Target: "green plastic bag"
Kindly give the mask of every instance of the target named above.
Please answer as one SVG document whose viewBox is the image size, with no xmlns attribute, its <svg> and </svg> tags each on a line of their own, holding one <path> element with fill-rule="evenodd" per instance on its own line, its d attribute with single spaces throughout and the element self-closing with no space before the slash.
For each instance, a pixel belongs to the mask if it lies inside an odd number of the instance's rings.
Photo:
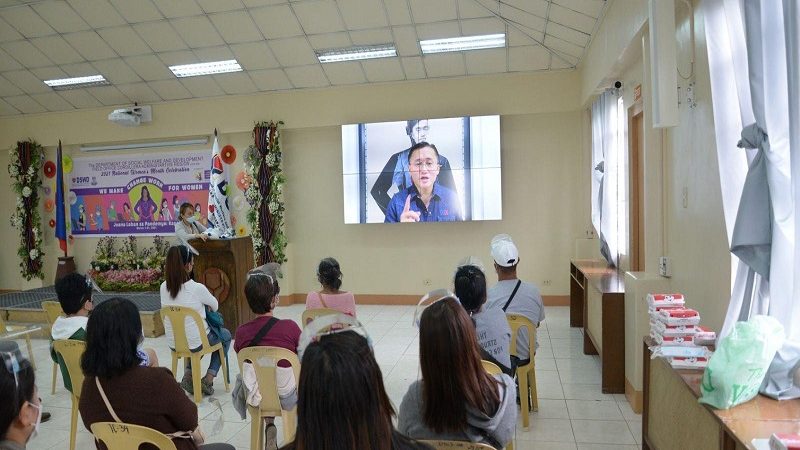
<svg viewBox="0 0 800 450">
<path fill-rule="evenodd" d="M 757 395 L 766 372 L 776 353 L 782 346 L 785 338 L 783 326 L 773 317 L 758 315 L 753 317 L 747 322 L 737 322 L 729 335 L 721 339 L 705 370 L 701 386 L 701 397 L 699 401 L 719 409 L 725 409 L 749 401 Z"/>
</svg>

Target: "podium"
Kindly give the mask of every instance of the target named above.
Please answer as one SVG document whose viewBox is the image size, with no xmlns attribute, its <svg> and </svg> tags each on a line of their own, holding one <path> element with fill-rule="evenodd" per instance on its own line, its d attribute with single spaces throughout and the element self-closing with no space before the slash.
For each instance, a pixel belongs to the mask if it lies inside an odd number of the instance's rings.
<svg viewBox="0 0 800 450">
<path fill-rule="evenodd" d="M 244 288 L 247 272 L 254 267 L 254 262 L 252 240 L 250 236 L 224 240 L 207 240 L 195 239 L 188 241 L 200 254 L 195 256 L 193 272 L 195 281 L 204 284 L 219 302 L 219 310 L 224 317 L 225 327 L 233 334 L 240 325 L 247 322 L 256 316 L 250 309 L 244 294 Z"/>
</svg>

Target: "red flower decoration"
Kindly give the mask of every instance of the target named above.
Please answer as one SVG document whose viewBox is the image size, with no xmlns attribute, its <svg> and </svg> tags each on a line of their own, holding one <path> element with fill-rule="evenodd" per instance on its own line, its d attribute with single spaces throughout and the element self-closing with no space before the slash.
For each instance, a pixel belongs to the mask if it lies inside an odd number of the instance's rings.
<svg viewBox="0 0 800 450">
<path fill-rule="evenodd" d="M 214 213 L 215 209 L 215 205 L 211 204 L 208 205 L 208 210 L 210 214 Z"/>
<path fill-rule="evenodd" d="M 56 224 L 56 223 L 54 219 L 51 219 L 49 222 L 49 226 L 52 228 L 54 228 Z"/>
<path fill-rule="evenodd" d="M 55 176 L 56 172 L 56 167 L 55 163 L 51 161 L 47 161 L 44 165 L 44 173 L 47 178 L 51 178 Z"/>
<path fill-rule="evenodd" d="M 231 225 L 234 226 L 236 225 L 237 221 L 237 220 L 236 216 L 231 216 Z"/>
<path fill-rule="evenodd" d="M 74 240 L 74 236 L 70 234 L 68 237 L 69 242 L 72 243 Z"/>
<path fill-rule="evenodd" d="M 244 191 L 249 187 L 250 181 L 247 175 L 244 171 L 240 171 L 236 176 L 236 183 L 240 190 Z"/>
<path fill-rule="evenodd" d="M 231 145 L 225 145 L 221 152 L 221 158 L 224 163 L 228 164 L 232 164 L 236 159 L 236 152 L 235 148 Z"/>
<path fill-rule="evenodd" d="M 49 198 L 45 200 L 44 204 L 44 208 L 46 212 L 52 212 L 54 209 L 54 200 Z"/>
</svg>

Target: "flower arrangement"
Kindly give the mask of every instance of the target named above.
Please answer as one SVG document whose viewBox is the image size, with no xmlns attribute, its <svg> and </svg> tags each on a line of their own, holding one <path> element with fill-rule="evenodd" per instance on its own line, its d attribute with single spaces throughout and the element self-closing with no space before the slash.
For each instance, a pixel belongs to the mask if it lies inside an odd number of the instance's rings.
<svg viewBox="0 0 800 450">
<path fill-rule="evenodd" d="M 169 244 L 167 240 L 159 236 L 153 237 L 153 245 L 140 251 L 135 237 L 115 238 L 109 236 L 101 238 L 98 243 L 95 255 L 91 263 L 91 268 L 90 272 L 101 289 L 115 292 L 148 291 L 158 290 L 163 278 L 163 269 Z M 119 241 L 120 248 L 116 249 Z"/>
<path fill-rule="evenodd" d="M 282 198 L 282 186 L 286 182 L 281 167 L 282 156 L 280 145 L 280 126 L 284 122 L 256 122 L 253 131 L 254 145 L 248 147 L 245 157 L 245 166 L 247 173 L 245 196 L 251 207 L 246 216 L 250 227 L 257 264 L 272 262 L 282 263 L 286 261 L 285 250 L 287 240 L 283 229 L 285 208 Z"/>
<path fill-rule="evenodd" d="M 44 279 L 41 222 L 39 210 L 39 189 L 42 185 L 41 174 L 44 158 L 44 151 L 42 146 L 32 140 L 17 142 L 16 148 L 11 149 L 8 170 L 12 180 L 12 188 L 17 195 L 15 212 L 10 217 L 10 224 L 20 232 L 21 238 L 18 254 L 20 258 L 21 275 L 27 280 L 35 278 Z"/>
</svg>

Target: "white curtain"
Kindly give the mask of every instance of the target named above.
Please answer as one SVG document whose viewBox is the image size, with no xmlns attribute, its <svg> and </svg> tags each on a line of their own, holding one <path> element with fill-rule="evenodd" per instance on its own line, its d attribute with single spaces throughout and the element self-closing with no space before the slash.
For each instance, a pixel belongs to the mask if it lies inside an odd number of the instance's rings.
<svg viewBox="0 0 800 450">
<path fill-rule="evenodd" d="M 798 41 L 798 11 L 794 0 L 773 1 L 709 0 L 704 3 L 716 137 L 726 225 L 736 268 L 731 300 L 721 336 L 727 335 L 737 320 L 745 320 L 754 314 L 769 314 L 782 322 L 787 335 L 786 344 L 778 353 L 762 388 L 765 394 L 778 398 L 800 397 L 800 389 L 792 384 L 790 372 L 800 356 L 800 300 L 800 258 L 800 252 L 795 245 L 800 230 L 795 224 L 795 214 L 800 198 L 800 107 Z"/>
<path fill-rule="evenodd" d="M 620 177 L 618 169 L 620 158 L 619 126 L 619 92 L 615 89 L 609 89 L 601 94 L 593 103 L 591 119 L 592 123 L 592 223 L 600 239 L 601 253 L 608 262 L 614 266 L 618 265 L 620 237 L 618 231 L 619 206 L 618 201 L 619 186 L 618 181 Z"/>
</svg>

